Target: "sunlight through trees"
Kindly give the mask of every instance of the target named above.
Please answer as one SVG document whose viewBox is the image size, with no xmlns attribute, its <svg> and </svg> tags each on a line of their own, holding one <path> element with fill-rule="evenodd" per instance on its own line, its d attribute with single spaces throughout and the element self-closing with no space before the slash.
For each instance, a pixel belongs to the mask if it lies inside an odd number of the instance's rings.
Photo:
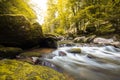
<svg viewBox="0 0 120 80">
<path fill-rule="evenodd" d="M 119 16 L 120 10 L 120 1 L 118 0 L 49 0 L 47 4 L 48 5 L 47 14 L 45 17 L 44 28 L 43 28 L 45 32 L 58 33 L 58 34 L 73 33 L 77 35 L 82 33 L 83 34 L 93 33 L 104 34 L 114 32 L 119 32 L 120 28 L 119 29 L 120 20 Z"/>
</svg>

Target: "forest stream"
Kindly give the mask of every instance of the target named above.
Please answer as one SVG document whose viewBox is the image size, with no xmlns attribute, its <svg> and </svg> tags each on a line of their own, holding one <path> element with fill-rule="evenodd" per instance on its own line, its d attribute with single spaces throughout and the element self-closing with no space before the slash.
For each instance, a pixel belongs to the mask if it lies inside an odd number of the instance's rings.
<svg viewBox="0 0 120 80">
<path fill-rule="evenodd" d="M 120 80 L 120 49 L 112 46 L 106 46 L 96 47 L 82 46 L 84 47 L 78 46 L 73 46 L 69 47 L 63 46 L 65 47 L 61 47 L 51 53 L 46 55 L 42 58 L 39 59 L 42 60 L 43 60 L 43 65 L 51 67 L 60 72 L 65 72 L 69 74 L 69 75 L 74 77 L 75 79 L 76 80 Z M 70 49 L 74 49 L 73 48 L 81 49 L 81 53 L 73 53 L 69 52 Z"/>
</svg>

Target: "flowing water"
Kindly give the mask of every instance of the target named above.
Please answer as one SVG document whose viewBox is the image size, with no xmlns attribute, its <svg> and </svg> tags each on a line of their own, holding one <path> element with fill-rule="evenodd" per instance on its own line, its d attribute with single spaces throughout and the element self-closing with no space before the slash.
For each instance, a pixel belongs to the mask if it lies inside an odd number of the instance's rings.
<svg viewBox="0 0 120 80">
<path fill-rule="evenodd" d="M 75 80 L 120 80 L 120 49 L 118 48 L 116 48 L 112 46 L 95 47 L 78 47 L 75 46 L 71 47 L 63 47 L 59 48 L 55 51 L 51 53 L 51 57 L 50 55 L 46 55 L 46 58 L 45 56 L 44 60 L 49 62 L 57 66 L 66 72 L 70 75 L 75 77 Z M 80 54 L 76 53 L 71 53 L 67 51 L 71 49 L 72 48 L 79 48 L 81 49 L 81 53 Z M 61 51 L 65 54 L 67 55 L 60 55 L 61 53 L 60 54 Z"/>
</svg>

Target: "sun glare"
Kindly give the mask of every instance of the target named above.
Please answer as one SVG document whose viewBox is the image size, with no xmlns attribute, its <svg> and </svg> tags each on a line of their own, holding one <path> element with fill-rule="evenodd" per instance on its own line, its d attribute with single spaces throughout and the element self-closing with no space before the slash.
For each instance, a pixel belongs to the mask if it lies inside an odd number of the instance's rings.
<svg viewBox="0 0 120 80">
<path fill-rule="evenodd" d="M 30 0 L 30 4 L 32 8 L 36 13 L 37 17 L 37 20 L 41 25 L 44 21 L 44 16 L 46 15 L 47 5 L 47 0 Z"/>
</svg>

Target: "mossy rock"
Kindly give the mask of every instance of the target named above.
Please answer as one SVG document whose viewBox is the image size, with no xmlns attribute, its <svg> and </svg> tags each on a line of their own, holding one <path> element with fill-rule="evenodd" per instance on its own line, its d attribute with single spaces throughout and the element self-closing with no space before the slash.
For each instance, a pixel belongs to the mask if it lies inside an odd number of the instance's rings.
<svg viewBox="0 0 120 80">
<path fill-rule="evenodd" d="M 45 37 L 51 37 L 56 39 L 57 36 L 53 34 L 49 33 L 44 34 Z"/>
<path fill-rule="evenodd" d="M 79 48 L 72 48 L 67 51 L 70 53 L 75 53 L 80 54 L 81 53 L 81 49 Z"/>
<path fill-rule="evenodd" d="M 34 47 L 32 46 L 37 45 L 43 36 L 41 26 L 37 23 L 31 24 L 29 20 L 24 16 L 19 14 L 0 14 L 0 44 L 7 46 L 15 46 L 24 48 L 25 47 Z"/>
<path fill-rule="evenodd" d="M 43 66 L 39 66 L 37 65 L 35 66 L 28 63 L 14 60 L 1 60 L 0 63 L 0 70 L 1 68 L 0 73 L 0 80 L 65 80 L 67 79 L 63 76 L 64 75 L 60 73 L 54 70 L 53 70 L 50 68 Z"/>
<path fill-rule="evenodd" d="M 53 37 L 45 37 L 47 38 L 43 38 L 43 40 L 39 43 L 40 47 L 51 48 L 55 48 L 56 49 L 58 47 L 57 42 Z"/>
<path fill-rule="evenodd" d="M 13 58 L 17 55 L 21 53 L 23 50 L 21 48 L 11 47 L 1 47 L 0 50 L 0 57 L 5 58 Z"/>
<path fill-rule="evenodd" d="M 29 57 L 41 57 L 42 53 L 36 52 L 25 52 L 23 53 L 22 53 L 18 56 Z"/>
<path fill-rule="evenodd" d="M 80 37 L 78 37 L 74 39 L 74 42 L 77 43 L 87 43 L 88 42 L 88 38 L 84 36 Z"/>
<path fill-rule="evenodd" d="M 60 47 L 67 46 L 67 47 L 74 46 L 75 46 L 75 42 L 74 44 L 73 41 L 69 40 L 65 40 L 63 41 L 59 41 L 58 44 Z"/>
</svg>

